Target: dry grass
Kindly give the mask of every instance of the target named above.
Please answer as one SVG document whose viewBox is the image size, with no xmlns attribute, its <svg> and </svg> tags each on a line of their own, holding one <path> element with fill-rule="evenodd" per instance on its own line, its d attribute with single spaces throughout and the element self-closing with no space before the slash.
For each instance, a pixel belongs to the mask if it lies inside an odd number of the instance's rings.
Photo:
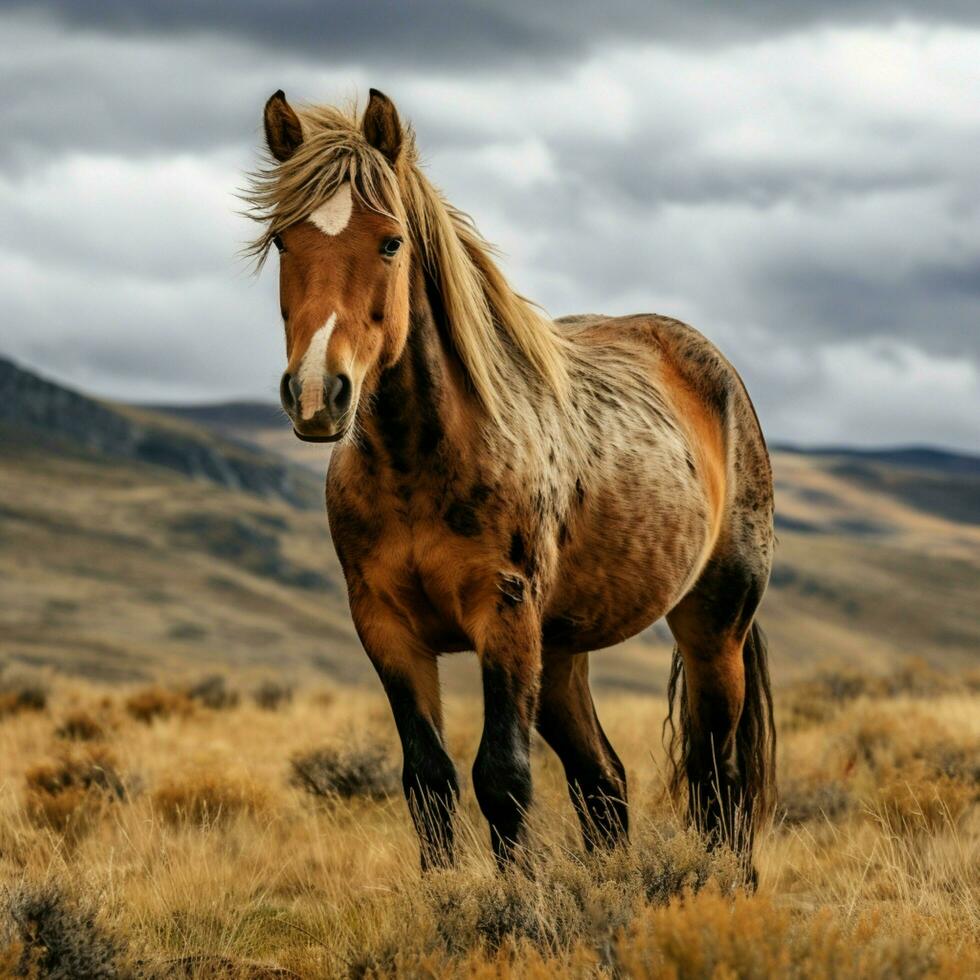
<svg viewBox="0 0 980 980">
<path fill-rule="evenodd" d="M 70 741 L 100 741 L 107 737 L 107 731 L 106 724 L 94 716 L 91 712 L 83 710 L 76 710 L 68 713 L 61 724 L 56 730 L 57 737 Z"/>
<path fill-rule="evenodd" d="M 125 710 L 133 718 L 146 724 L 150 724 L 157 719 L 165 719 L 175 715 L 189 715 L 192 710 L 192 703 L 186 694 L 176 692 L 157 686 L 153 686 L 132 693 L 126 701 Z"/>
<path fill-rule="evenodd" d="M 0 720 L 0 881 L 0 975 L 97 976 L 319 977 L 388 975 L 450 977 L 969 977 L 980 972 L 980 697 L 974 686 L 914 669 L 883 680 L 829 673 L 780 693 L 782 815 L 760 843 L 760 890 L 752 896 L 738 890 L 734 858 L 723 851 L 708 852 L 663 799 L 658 736 L 664 701 L 617 695 L 600 703 L 600 714 L 631 775 L 631 847 L 591 858 L 582 851 L 559 763 L 543 745 L 535 745 L 536 802 L 531 812 L 532 854 L 525 869 L 500 876 L 489 857 L 484 824 L 464 778 L 458 868 L 421 878 L 413 832 L 399 791 L 395 732 L 381 690 L 311 691 L 264 706 L 261 699 L 205 706 L 160 688 L 111 695 L 79 683 L 55 682 L 44 711 L 19 711 Z M 480 713 L 471 701 L 451 699 L 447 706 L 449 746 L 465 777 L 479 738 Z"/>
<path fill-rule="evenodd" d="M 258 817 L 265 814 L 271 807 L 270 796 L 264 787 L 244 778 L 230 778 L 219 772 L 204 769 L 163 782 L 152 794 L 153 810 L 172 825 L 189 824 L 206 828 L 231 821 L 241 816 Z"/>
</svg>

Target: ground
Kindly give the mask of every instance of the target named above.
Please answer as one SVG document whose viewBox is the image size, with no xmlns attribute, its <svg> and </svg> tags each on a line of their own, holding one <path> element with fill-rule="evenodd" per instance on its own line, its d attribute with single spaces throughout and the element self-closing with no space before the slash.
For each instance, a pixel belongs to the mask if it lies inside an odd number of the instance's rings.
<svg viewBox="0 0 980 980">
<path fill-rule="evenodd" d="M 662 698 L 606 692 L 599 711 L 630 775 L 633 828 L 630 847 L 593 859 L 583 853 L 558 762 L 542 744 L 535 746 L 532 855 L 525 870 L 501 877 L 491 864 L 485 827 L 466 779 L 463 786 L 461 863 L 456 870 L 423 877 L 397 774 L 399 753 L 381 689 L 308 686 L 292 693 L 271 679 L 237 691 L 217 680 L 189 689 L 104 686 L 60 675 L 8 670 L 0 687 L 0 973 L 43 977 L 134 976 L 320 977 L 386 975 L 447 977 L 604 976 L 673 977 L 965 977 L 980 974 L 980 676 L 942 674 L 914 661 L 885 676 L 829 670 L 777 690 L 781 810 L 758 844 L 759 888 L 754 895 L 741 891 L 732 855 L 707 851 L 663 793 Z M 465 775 L 475 754 L 482 711 L 470 697 L 452 695 L 447 706 L 448 746 Z"/>
</svg>

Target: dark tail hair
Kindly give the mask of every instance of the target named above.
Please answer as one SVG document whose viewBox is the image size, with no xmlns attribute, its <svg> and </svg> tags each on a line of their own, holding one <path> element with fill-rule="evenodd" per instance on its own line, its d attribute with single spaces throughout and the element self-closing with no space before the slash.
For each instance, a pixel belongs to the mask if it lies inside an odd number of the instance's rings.
<svg viewBox="0 0 980 980">
<path fill-rule="evenodd" d="M 748 823 L 749 839 L 771 816 L 776 804 L 776 736 L 768 661 L 768 645 L 764 632 L 757 622 L 753 622 L 743 646 L 743 658 L 745 681 L 745 699 L 736 734 L 737 762 L 741 784 L 743 817 Z M 688 766 L 692 748 L 690 722 L 682 655 L 675 646 L 668 685 L 668 712 L 663 728 L 668 764 L 668 787 L 672 796 L 679 799 L 687 782 Z"/>
</svg>

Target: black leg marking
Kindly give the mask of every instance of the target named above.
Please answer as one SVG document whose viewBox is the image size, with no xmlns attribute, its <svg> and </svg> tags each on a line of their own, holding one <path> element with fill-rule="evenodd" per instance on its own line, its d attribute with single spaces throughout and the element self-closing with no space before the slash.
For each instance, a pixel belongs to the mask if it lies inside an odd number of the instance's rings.
<svg viewBox="0 0 980 980">
<path fill-rule="evenodd" d="M 483 663 L 483 678 L 485 718 L 483 735 L 473 770 L 474 787 L 480 807 L 490 826 L 492 848 L 501 866 L 513 858 L 515 849 L 523 840 L 524 815 L 531 802 L 532 794 L 529 743 L 529 713 L 534 714 L 530 695 L 522 691 L 511 675 L 498 665 Z"/>
<path fill-rule="evenodd" d="M 447 865 L 453 862 L 453 816 L 459 793 L 458 781 L 454 765 L 445 750 L 440 733 L 419 710 L 414 692 L 410 684 L 401 676 L 381 674 L 390 703 L 403 748 L 403 788 L 420 841 L 422 869 Z"/>
<path fill-rule="evenodd" d="M 559 757 L 565 770 L 569 793 L 581 824 L 585 846 L 590 851 L 597 847 L 611 847 L 628 837 L 627 783 L 625 769 L 600 725 L 589 690 L 586 654 L 571 661 L 554 661 L 544 671 L 537 727 L 542 736 Z"/>
</svg>

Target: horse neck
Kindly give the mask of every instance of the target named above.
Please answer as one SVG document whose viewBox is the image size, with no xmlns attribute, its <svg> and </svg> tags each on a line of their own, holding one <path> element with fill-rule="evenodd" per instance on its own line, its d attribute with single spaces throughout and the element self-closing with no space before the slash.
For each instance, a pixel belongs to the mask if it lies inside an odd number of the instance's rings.
<svg viewBox="0 0 980 980">
<path fill-rule="evenodd" d="M 410 325 L 405 348 L 397 362 L 380 373 L 370 404 L 370 410 L 361 421 L 361 450 L 374 459 L 379 448 L 382 461 L 400 478 L 431 472 L 435 457 L 454 460 L 458 465 L 472 452 L 473 434 L 479 424 L 479 409 L 466 389 L 462 367 L 449 339 L 438 292 L 416 261 L 411 274 Z"/>
</svg>

